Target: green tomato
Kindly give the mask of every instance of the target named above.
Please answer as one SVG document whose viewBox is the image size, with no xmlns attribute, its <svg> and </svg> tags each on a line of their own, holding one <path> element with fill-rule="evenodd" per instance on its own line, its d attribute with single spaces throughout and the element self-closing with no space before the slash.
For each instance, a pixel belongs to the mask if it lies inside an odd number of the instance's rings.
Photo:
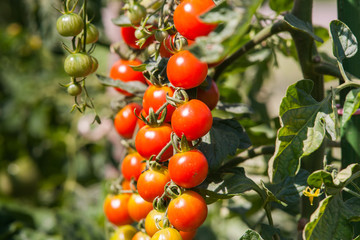
<svg viewBox="0 0 360 240">
<path fill-rule="evenodd" d="M 111 240 L 131 240 L 136 233 L 137 233 L 137 229 L 134 227 L 130 225 L 124 225 L 119 227 L 118 227 L 113 234 L 110 239 Z"/>
<path fill-rule="evenodd" d="M 64 63 L 64 69 L 66 73 L 70 76 L 75 77 L 85 77 L 90 74 L 93 69 L 93 62 L 92 58 L 88 54 L 82 53 L 75 53 L 67 56 Z"/>
<path fill-rule="evenodd" d="M 92 61 L 92 68 L 91 73 L 93 73 L 97 70 L 99 63 L 98 65 L 98 60 L 96 58 L 92 56 L 90 56 Z"/>
<path fill-rule="evenodd" d="M 99 32 L 95 25 L 94 25 L 90 23 L 88 24 L 87 25 L 87 29 L 86 44 L 89 44 L 94 43 L 98 40 L 99 36 Z"/>
<path fill-rule="evenodd" d="M 72 96 L 77 96 L 81 94 L 82 90 L 82 88 L 80 84 L 78 83 L 72 83 L 72 85 L 71 83 L 67 89 L 68 94 Z"/>
<path fill-rule="evenodd" d="M 133 25 L 139 25 L 142 19 L 146 17 L 147 14 L 146 9 L 145 7 L 140 4 L 135 4 L 131 6 L 127 13 L 127 15 L 130 21 Z"/>
<path fill-rule="evenodd" d="M 66 13 L 68 14 L 64 14 L 57 19 L 56 28 L 60 35 L 65 36 L 75 36 L 79 34 L 83 30 L 84 26 L 83 19 L 78 15 L 74 13 Z"/>
</svg>

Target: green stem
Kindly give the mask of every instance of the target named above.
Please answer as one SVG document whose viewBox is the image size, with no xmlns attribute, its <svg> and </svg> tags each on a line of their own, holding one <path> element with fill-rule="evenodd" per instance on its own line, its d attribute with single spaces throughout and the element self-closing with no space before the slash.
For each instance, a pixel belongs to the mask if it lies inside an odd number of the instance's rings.
<svg viewBox="0 0 360 240">
<path fill-rule="evenodd" d="M 355 191 L 352 190 L 348 188 L 344 187 L 343 189 L 344 191 L 349 193 L 356 197 L 360 198 L 360 194 L 355 192 Z"/>
<path fill-rule="evenodd" d="M 360 187 L 358 186 L 356 186 L 358 185 L 353 182 L 350 183 L 352 187 L 353 186 L 360 194 Z"/>
<path fill-rule="evenodd" d="M 172 141 L 170 140 L 167 144 L 160 152 L 156 157 L 156 161 L 160 161 L 161 157 L 170 146 L 172 145 Z"/>
<path fill-rule="evenodd" d="M 83 16 L 84 28 L 83 45 L 83 52 L 86 52 L 86 45 L 87 29 L 86 25 L 87 23 L 87 0 L 83 0 L 83 7 L 82 5 L 83 11 Z"/>
<path fill-rule="evenodd" d="M 342 63 L 339 61 L 337 61 L 338 63 L 339 68 L 344 81 L 346 82 L 344 83 L 349 82 L 350 82 L 350 80 L 347 76 L 344 68 Z"/>
</svg>

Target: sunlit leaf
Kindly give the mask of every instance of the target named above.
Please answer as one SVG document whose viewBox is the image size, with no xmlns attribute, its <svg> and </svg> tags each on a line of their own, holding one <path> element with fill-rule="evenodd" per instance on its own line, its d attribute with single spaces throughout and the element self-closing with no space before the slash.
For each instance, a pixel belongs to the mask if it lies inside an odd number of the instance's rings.
<svg viewBox="0 0 360 240">
<path fill-rule="evenodd" d="M 343 108 L 343 114 L 341 122 L 342 127 L 343 125 L 344 127 L 346 123 L 356 111 L 359 108 L 360 104 L 360 88 L 356 88 L 358 89 L 354 89 L 350 90 L 346 97 Z"/>
<path fill-rule="evenodd" d="M 358 49 L 358 45 L 357 40 L 355 36 L 347 25 L 339 20 L 333 20 L 330 24 L 330 31 L 333 41 L 333 53 L 334 55 L 341 63 L 343 59 L 353 57 L 356 53 Z"/>
<path fill-rule="evenodd" d="M 264 239 L 260 236 L 261 235 L 253 230 L 250 229 L 246 231 L 243 236 L 240 236 L 242 237 L 238 240 L 262 240 Z"/>
<path fill-rule="evenodd" d="M 323 43 L 323 41 L 321 38 L 314 34 L 313 29 L 311 23 L 307 22 L 305 22 L 295 16 L 296 15 L 290 14 L 286 14 L 284 18 L 284 20 L 293 28 L 302 31 L 306 33 L 310 36 L 315 40 L 319 42 Z"/>
</svg>

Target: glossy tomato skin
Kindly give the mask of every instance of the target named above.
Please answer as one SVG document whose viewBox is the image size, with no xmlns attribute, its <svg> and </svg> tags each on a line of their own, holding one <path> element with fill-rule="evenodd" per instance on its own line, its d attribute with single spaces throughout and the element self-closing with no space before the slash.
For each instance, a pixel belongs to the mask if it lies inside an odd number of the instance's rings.
<svg viewBox="0 0 360 240">
<path fill-rule="evenodd" d="M 144 110 L 147 115 L 149 114 L 149 109 L 152 107 L 155 113 L 166 101 L 166 95 L 173 96 L 175 90 L 173 88 L 166 86 L 158 86 L 152 85 L 147 88 L 147 89 L 144 94 L 143 101 L 143 106 Z M 165 120 L 165 122 L 170 122 L 171 120 L 172 113 L 175 111 L 175 107 L 174 107 L 169 104 L 168 104 L 166 108 L 167 110 L 167 114 Z"/>
<path fill-rule="evenodd" d="M 169 80 L 173 86 L 182 88 L 187 89 L 193 88 L 199 86 L 206 78 L 208 70 L 208 66 L 206 63 L 202 62 L 198 59 L 191 53 L 187 50 L 179 52 L 175 54 L 169 59 L 167 67 L 167 75 Z"/>
<path fill-rule="evenodd" d="M 83 30 L 84 26 L 82 16 L 81 18 L 78 14 L 72 13 L 66 13 L 68 14 L 64 14 L 57 19 L 56 28 L 60 35 L 65 36 L 75 36 L 79 34 Z"/>
<path fill-rule="evenodd" d="M 138 39 L 135 37 L 135 33 L 136 29 L 132 27 L 122 27 L 121 30 L 121 35 L 125 43 L 132 48 L 137 49 L 144 49 L 148 46 L 154 41 L 154 37 L 152 36 L 149 37 L 141 47 L 135 44 Z"/>
<path fill-rule="evenodd" d="M 120 194 L 116 195 L 108 195 L 105 200 L 103 208 L 106 216 L 109 221 L 114 224 L 118 226 L 127 224 L 131 224 L 133 221 L 130 216 L 128 210 L 128 204 L 130 197 L 128 194 Z"/>
<path fill-rule="evenodd" d="M 180 152 L 176 154 L 170 158 L 168 167 L 169 173 L 171 180 L 181 187 L 188 188 L 192 188 L 197 186 L 202 183 L 205 179 L 208 173 L 208 163 L 206 158 L 202 152 L 196 149 L 185 152 Z"/>
<path fill-rule="evenodd" d="M 164 217 L 165 213 L 166 212 L 160 212 L 154 209 L 149 212 L 150 213 L 146 216 L 145 223 L 145 229 L 147 234 L 151 237 L 158 231 L 161 230 L 157 228 L 156 223 L 157 221 L 158 223 L 158 224 L 161 228 L 163 227 L 163 223 L 162 218 Z"/>
<path fill-rule="evenodd" d="M 151 237 L 145 233 L 141 231 L 137 232 L 133 237 L 132 240 L 151 240 Z"/>
<path fill-rule="evenodd" d="M 160 230 L 154 234 L 151 240 L 182 240 L 182 238 L 178 230 L 177 230 L 173 228 L 166 228 L 161 230 Z"/>
<path fill-rule="evenodd" d="M 209 86 L 206 88 L 198 87 L 197 92 L 197 99 L 203 102 L 208 106 L 210 110 L 213 110 L 216 106 L 219 100 L 220 95 L 219 92 L 216 82 L 213 80 L 211 80 L 211 86 Z"/>
<path fill-rule="evenodd" d="M 169 221 L 174 227 L 180 231 L 184 231 L 186 232 L 195 230 L 202 225 L 205 220 L 207 216 L 207 212 L 208 212 L 206 203 L 204 199 L 197 193 L 188 189 L 187 191 L 183 192 L 180 196 L 176 198 L 171 201 L 168 207 L 168 217 Z"/>
<path fill-rule="evenodd" d="M 170 176 L 169 178 L 168 170 L 164 167 L 160 168 L 162 169 L 153 169 L 151 168 L 142 173 L 139 178 L 137 184 L 138 192 L 141 197 L 145 200 L 149 202 L 153 202 L 153 201 L 156 197 L 160 197 L 164 192 L 164 188 L 166 184 L 170 181 Z"/>
<path fill-rule="evenodd" d="M 130 180 L 124 179 L 123 180 L 121 183 L 121 189 L 126 191 L 128 190 L 132 190 L 132 188 Z"/>
<path fill-rule="evenodd" d="M 208 133 L 212 126 L 213 118 L 209 109 L 206 104 L 197 99 L 193 99 L 179 106 L 174 112 L 172 116 L 172 120 L 171 122 L 173 130 L 177 136 L 181 138 L 184 133 L 188 141 L 192 141 L 197 139 L 203 136 Z"/>
<path fill-rule="evenodd" d="M 136 193 L 132 194 L 129 200 L 128 207 L 129 214 L 132 219 L 137 222 L 138 222 L 142 219 L 144 219 L 153 208 L 153 206 L 151 202 L 148 202 L 143 199 L 139 194 L 134 194 Z"/>
<path fill-rule="evenodd" d="M 85 77 L 91 73 L 93 69 L 93 61 L 89 54 L 81 53 L 72 53 L 67 56 L 64 62 L 64 69 L 67 74 L 72 77 Z"/>
<path fill-rule="evenodd" d="M 119 80 L 124 82 L 137 81 L 145 84 L 146 82 L 142 72 L 137 71 L 133 70 L 130 66 L 137 66 L 142 64 L 143 63 L 139 60 L 135 59 L 136 60 L 125 60 L 121 59 L 117 61 L 116 61 L 111 68 L 110 73 L 110 77 L 115 80 Z M 134 94 L 129 93 L 126 91 L 119 88 L 115 88 L 117 91 L 127 96 L 131 96 Z"/>
<path fill-rule="evenodd" d="M 177 6 L 174 12 L 174 21 L 175 27 L 180 34 L 189 39 L 192 40 L 200 36 L 207 36 L 210 32 L 216 28 L 217 24 L 209 24 L 201 21 L 200 16 L 204 13 L 208 11 L 215 6 L 214 2 L 211 0 L 184 0 L 181 4 Z"/>
<path fill-rule="evenodd" d="M 137 232 L 136 228 L 130 225 L 125 225 L 118 227 L 112 235 L 110 239 L 111 240 L 131 240 L 136 233 Z"/>
<path fill-rule="evenodd" d="M 197 231 L 197 229 L 189 232 L 179 231 L 180 235 L 181 235 L 183 240 L 191 240 L 195 238 Z"/>
<path fill-rule="evenodd" d="M 86 44 L 89 44 L 97 42 L 99 37 L 99 32 L 97 28 L 94 24 L 89 23 L 88 25 L 87 23 L 87 29 Z"/>
<path fill-rule="evenodd" d="M 137 122 L 137 118 L 134 113 L 134 109 L 137 115 L 138 115 L 142 109 L 141 105 L 140 105 L 136 103 L 130 103 L 120 110 L 116 115 L 114 119 L 114 126 L 117 132 L 124 138 L 130 139 L 133 135 Z"/>
<path fill-rule="evenodd" d="M 145 158 L 141 157 L 139 153 L 136 152 L 126 155 L 121 164 L 121 170 L 122 174 L 125 179 L 130 180 L 134 178 L 136 182 L 142 172 L 146 167 L 146 162 L 144 162 Z"/>
<path fill-rule="evenodd" d="M 172 131 L 171 127 L 168 123 L 164 123 L 160 126 L 154 127 L 147 125 L 141 128 L 138 132 L 135 139 L 135 145 L 136 149 L 141 156 L 148 159 L 153 155 L 159 154 L 162 149 L 169 143 L 171 136 Z M 165 161 L 172 156 L 173 152 L 173 148 L 171 145 L 163 154 L 160 160 Z"/>
</svg>

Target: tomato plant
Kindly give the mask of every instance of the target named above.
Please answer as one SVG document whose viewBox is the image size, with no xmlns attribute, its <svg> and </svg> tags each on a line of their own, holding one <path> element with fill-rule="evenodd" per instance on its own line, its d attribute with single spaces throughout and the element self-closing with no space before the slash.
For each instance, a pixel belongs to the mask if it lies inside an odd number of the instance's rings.
<svg viewBox="0 0 360 240">
<path fill-rule="evenodd" d="M 132 138 L 137 122 L 137 117 L 134 115 L 140 113 L 142 109 L 141 105 L 140 105 L 136 103 L 130 103 L 119 111 L 116 115 L 114 119 L 114 126 L 116 130 L 122 137 L 127 138 Z"/>
<path fill-rule="evenodd" d="M 149 202 L 152 202 L 156 197 L 160 197 L 164 192 L 164 188 L 165 186 L 170 180 L 169 174 L 167 168 L 163 167 L 159 168 L 161 169 L 155 169 L 151 168 L 142 173 L 139 178 L 137 183 L 137 187 L 139 195 L 145 200 Z"/>
<path fill-rule="evenodd" d="M 108 195 L 105 200 L 103 206 L 105 214 L 108 220 L 112 223 L 119 226 L 129 224 L 133 222 L 133 221 L 130 216 L 128 210 L 128 204 L 130 197 L 128 194 L 120 194 L 116 195 Z"/>
</svg>

